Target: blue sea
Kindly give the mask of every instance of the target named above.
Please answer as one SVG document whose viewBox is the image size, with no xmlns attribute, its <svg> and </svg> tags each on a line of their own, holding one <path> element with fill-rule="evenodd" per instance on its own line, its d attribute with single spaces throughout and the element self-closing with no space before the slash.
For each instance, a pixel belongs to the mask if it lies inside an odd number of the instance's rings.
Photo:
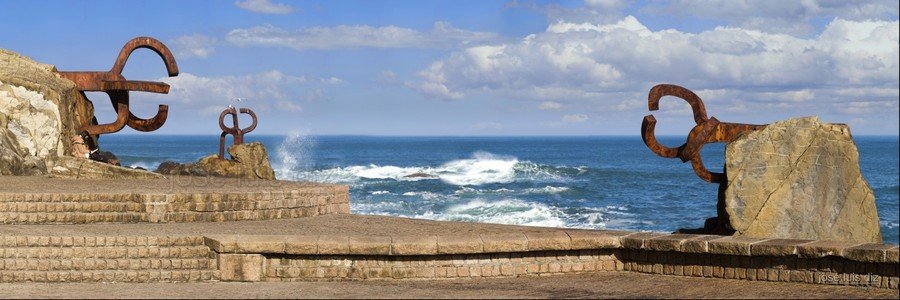
<svg viewBox="0 0 900 300">
<path fill-rule="evenodd" d="M 352 213 L 398 216 L 427 219 L 561 227 L 642 230 L 669 232 L 677 229 L 702 227 L 705 219 L 716 215 L 717 185 L 704 182 L 695 176 L 690 166 L 677 160 L 657 157 L 636 137 L 385 137 L 363 136 L 312 136 L 300 134 L 269 136 L 248 134 L 246 141 L 261 141 L 268 149 L 278 179 L 324 182 L 350 185 Z M 855 137 L 859 150 L 862 173 L 875 192 L 884 242 L 897 244 L 900 219 L 898 215 L 898 163 L 900 151 L 897 137 L 863 137 Z M 101 149 L 114 152 L 125 165 L 153 169 L 164 160 L 191 162 L 218 151 L 218 136 L 145 135 L 106 135 L 101 138 Z M 724 147 L 721 143 L 705 146 L 703 153 L 705 163 L 712 171 L 721 171 Z M 683 137 L 664 137 L 659 140 L 666 145 L 676 146 L 685 141 Z M 412 174 L 431 177 L 407 177 Z"/>
</svg>

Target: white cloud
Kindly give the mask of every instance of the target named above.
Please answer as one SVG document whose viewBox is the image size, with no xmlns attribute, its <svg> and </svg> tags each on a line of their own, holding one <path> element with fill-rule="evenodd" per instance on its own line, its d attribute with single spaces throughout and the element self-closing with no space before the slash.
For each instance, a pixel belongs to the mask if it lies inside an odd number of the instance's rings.
<svg viewBox="0 0 900 300">
<path fill-rule="evenodd" d="M 561 118 L 563 122 L 575 123 L 579 123 L 587 121 L 589 118 L 587 115 L 583 114 L 574 114 L 570 115 L 565 115 Z"/>
<path fill-rule="evenodd" d="M 539 104 L 538 108 L 542 110 L 555 110 L 560 109 L 562 105 L 560 103 L 552 101 L 546 101 Z"/>
<path fill-rule="evenodd" d="M 453 99 L 479 95 L 566 103 L 590 101 L 597 110 L 647 112 L 646 99 L 649 87 L 661 83 L 676 83 L 698 92 L 709 107 L 721 107 L 721 111 L 742 112 L 767 111 L 817 113 L 845 113 L 830 103 L 896 101 L 900 94 L 897 84 L 900 79 L 899 25 L 897 21 L 855 21 L 840 19 L 831 20 L 818 36 L 807 38 L 734 27 L 719 27 L 697 33 L 689 33 L 671 29 L 652 31 L 632 16 L 607 24 L 556 22 L 550 24 L 545 32 L 530 35 L 516 42 L 486 46 L 474 46 L 455 51 L 445 58 L 434 62 L 418 73 L 418 81 L 407 83 L 410 87 L 429 97 Z M 677 110 L 684 110 L 685 104 L 663 100 L 663 108 L 671 102 Z"/>
<path fill-rule="evenodd" d="M 291 13 L 295 9 L 290 5 L 270 2 L 269 0 L 246 0 L 235 2 L 235 5 L 240 8 L 246 10 L 253 12 L 268 14 L 287 14 Z"/>
<path fill-rule="evenodd" d="M 327 78 L 321 78 L 320 81 L 324 83 L 337 85 L 335 84 L 341 84 L 345 82 L 344 80 L 336 77 L 331 77 Z"/>
<path fill-rule="evenodd" d="M 388 70 L 384 70 L 377 76 L 376 81 L 378 83 L 384 85 L 389 85 L 396 84 L 397 82 L 397 75 L 395 72 Z"/>
<path fill-rule="evenodd" d="M 283 100 L 277 102 L 276 106 L 279 110 L 291 112 L 299 112 L 303 111 L 301 106 L 289 101 Z"/>
<path fill-rule="evenodd" d="M 248 100 L 240 105 L 255 108 L 259 107 L 266 108 L 274 107 L 280 110 L 295 112 L 302 111 L 302 107 L 296 102 L 303 101 L 313 101 L 327 98 L 322 85 L 331 85 L 330 81 L 341 80 L 335 77 L 323 78 L 287 75 L 276 69 L 264 72 L 235 76 L 205 77 L 189 73 L 182 73 L 176 77 L 166 77 L 158 79 L 170 85 L 170 93 L 166 95 L 143 93 L 132 93 L 133 98 L 148 98 L 154 100 L 163 100 L 181 109 L 195 109 L 201 114 L 218 114 L 226 105 L 233 104 L 232 99 L 240 97 Z"/>
<path fill-rule="evenodd" d="M 899 110 L 897 101 L 861 101 L 859 102 L 853 102 L 837 105 L 837 109 L 847 114 L 859 115 L 860 114 L 888 113 L 897 114 Z"/>
<path fill-rule="evenodd" d="M 493 33 L 468 31 L 456 28 L 445 22 L 436 22 L 430 31 L 424 32 L 413 29 L 394 26 L 375 27 L 364 25 L 341 25 L 333 27 L 312 27 L 295 30 L 287 30 L 270 25 L 266 25 L 232 30 L 228 33 L 226 40 L 236 45 L 244 46 L 285 47 L 297 50 L 318 49 L 373 48 L 449 48 L 481 43 L 496 40 L 498 36 Z"/>
<path fill-rule="evenodd" d="M 656 2 L 646 6 L 645 10 L 669 17 L 673 15 L 690 16 L 706 19 L 725 20 L 732 26 L 769 32 L 786 33 L 800 36 L 810 34 L 814 28 L 810 21 L 818 17 L 827 19 L 838 18 L 846 20 L 861 21 L 876 19 L 892 19 L 898 16 L 898 6 L 896 0 L 831 1 L 812 0 L 796 1 L 770 0 L 741 1 L 731 0 L 668 0 Z"/>
<path fill-rule="evenodd" d="M 173 53 L 177 59 L 182 59 L 195 57 L 200 58 L 206 58 L 215 53 L 215 46 L 217 42 L 216 38 L 198 34 L 192 35 L 184 35 L 168 41 L 167 45 L 171 46 Z"/>
</svg>

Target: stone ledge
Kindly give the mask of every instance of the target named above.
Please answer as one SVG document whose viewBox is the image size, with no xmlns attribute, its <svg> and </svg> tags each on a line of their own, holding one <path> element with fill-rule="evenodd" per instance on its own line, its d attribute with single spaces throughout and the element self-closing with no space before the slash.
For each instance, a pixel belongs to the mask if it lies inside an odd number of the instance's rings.
<svg viewBox="0 0 900 300">
<path fill-rule="evenodd" d="M 880 263 L 898 263 L 898 249 L 897 245 L 873 244 L 859 244 L 843 242 L 790 239 L 772 239 L 726 236 L 595 230 L 571 230 L 561 229 L 540 232 L 448 235 L 348 236 L 316 235 L 208 235 L 204 237 L 206 245 L 218 253 L 253 254 L 320 255 L 379 255 L 384 256 L 439 255 L 584 250 L 642 250 L 668 253 L 729 255 L 751 257 L 761 256 L 770 257 L 795 257 L 809 259 L 829 257 L 842 257 L 854 261 Z"/>
</svg>

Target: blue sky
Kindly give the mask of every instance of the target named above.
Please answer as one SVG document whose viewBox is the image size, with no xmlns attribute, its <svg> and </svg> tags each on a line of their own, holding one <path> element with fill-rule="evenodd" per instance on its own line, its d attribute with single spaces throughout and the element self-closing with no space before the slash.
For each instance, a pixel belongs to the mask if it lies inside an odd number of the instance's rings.
<svg viewBox="0 0 900 300">
<path fill-rule="evenodd" d="M 237 96 L 250 99 L 237 105 L 254 109 L 261 118 L 256 134 L 281 134 L 297 131 L 312 134 L 429 135 L 638 135 L 642 116 L 647 115 L 646 94 L 655 83 L 674 83 L 690 88 L 703 97 L 710 115 L 729 122 L 767 123 L 795 116 L 817 115 L 825 122 L 849 123 L 854 134 L 898 135 L 900 98 L 897 4 L 891 1 L 759 1 L 712 0 L 631 1 L 615 0 L 559 1 L 238 1 L 6 1 L 0 15 L 5 28 L 0 34 L 0 46 L 64 70 L 108 70 L 123 43 L 136 36 L 152 36 L 166 43 L 175 53 L 182 74 L 177 78 L 164 78 L 164 66 L 151 51 L 139 50 L 130 58 L 124 75 L 132 80 L 163 80 L 173 85 L 170 95 L 132 94 L 136 115 L 150 117 L 158 103 L 170 105 L 169 121 L 156 134 L 217 134 L 216 115 Z M 658 133 L 684 135 L 692 125 L 687 104 L 667 99 L 656 116 Z M 115 118 L 104 94 L 91 94 L 101 123 Z"/>
</svg>

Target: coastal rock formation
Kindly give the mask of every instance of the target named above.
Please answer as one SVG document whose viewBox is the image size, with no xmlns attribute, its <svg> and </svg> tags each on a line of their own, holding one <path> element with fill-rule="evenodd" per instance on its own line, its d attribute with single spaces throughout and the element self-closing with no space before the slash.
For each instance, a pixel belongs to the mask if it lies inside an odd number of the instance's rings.
<svg viewBox="0 0 900 300">
<path fill-rule="evenodd" d="M 93 117 L 93 106 L 78 100 L 78 93 L 73 82 L 58 77 L 53 66 L 36 62 L 10 51 L 0 49 L 0 175 L 29 175 L 46 174 L 48 170 L 47 161 L 53 157 L 72 154 L 72 137 L 76 134 L 76 130 L 85 120 L 90 121 Z"/>
<path fill-rule="evenodd" d="M 726 169 L 728 184 L 723 196 L 728 225 L 739 236 L 837 240 L 857 242 L 882 242 L 874 194 L 859 170 L 859 155 L 847 126 L 843 124 L 823 124 L 815 117 L 805 117 L 774 123 L 761 130 L 749 132 L 726 146 Z"/>
<path fill-rule="evenodd" d="M 275 180 L 275 175 L 268 158 L 267 152 L 264 146 L 258 142 L 251 142 L 238 145 L 233 145 L 228 148 L 228 152 L 232 159 L 221 159 L 214 155 L 201 158 L 197 163 L 183 164 L 169 161 L 161 163 L 156 172 L 161 174 L 176 175 L 211 176 L 237 178 L 258 179 Z"/>
<path fill-rule="evenodd" d="M 52 166 L 49 171 L 51 177 L 64 178 L 80 178 L 103 179 L 134 178 L 166 178 L 162 175 L 144 170 L 121 167 L 107 163 L 81 158 L 66 156 L 60 156 L 53 159 L 51 163 Z"/>
<path fill-rule="evenodd" d="M 55 66 L 39 63 L 11 51 L 0 49 L 0 175 L 49 175 L 60 177 L 93 178 L 116 178 L 129 177 L 144 178 L 161 176 L 148 172 L 136 172 L 132 169 L 94 162 L 88 159 L 89 151 L 77 130 L 84 124 L 96 124 L 93 107 L 91 101 L 82 101 L 73 81 L 61 78 L 55 72 Z M 112 155 L 106 152 L 104 158 L 108 161 L 114 162 Z"/>
</svg>

